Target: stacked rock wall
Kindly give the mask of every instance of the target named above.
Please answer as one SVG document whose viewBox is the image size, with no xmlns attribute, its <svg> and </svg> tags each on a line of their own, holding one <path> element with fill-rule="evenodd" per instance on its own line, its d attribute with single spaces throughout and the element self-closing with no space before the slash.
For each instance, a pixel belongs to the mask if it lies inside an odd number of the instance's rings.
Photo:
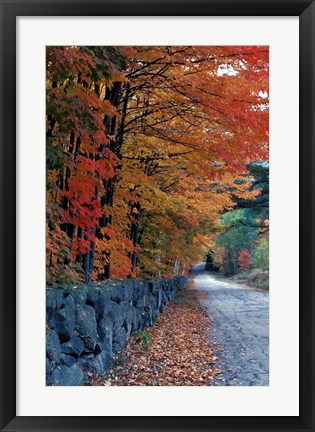
<svg viewBox="0 0 315 432">
<path fill-rule="evenodd" d="M 141 281 L 132 279 L 111 281 L 105 283 L 86 285 L 75 287 L 61 287 L 47 288 L 46 295 L 46 381 L 48 385 L 78 386 L 95 375 L 103 372 L 110 367 L 113 358 L 125 345 L 131 334 L 153 324 L 157 317 L 174 297 L 179 288 L 184 286 L 187 280 L 186 275 L 170 279 L 146 280 Z"/>
</svg>

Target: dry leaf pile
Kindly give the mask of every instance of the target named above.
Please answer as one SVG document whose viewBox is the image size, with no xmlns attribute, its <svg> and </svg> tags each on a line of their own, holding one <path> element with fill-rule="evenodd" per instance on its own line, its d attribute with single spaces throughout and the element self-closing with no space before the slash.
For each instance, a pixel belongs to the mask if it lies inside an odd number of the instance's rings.
<svg viewBox="0 0 315 432">
<path fill-rule="evenodd" d="M 209 344 L 209 340 L 205 333 L 209 325 L 209 319 L 198 302 L 195 291 L 188 289 L 184 289 L 177 296 L 175 300 L 159 317 L 152 328 L 147 329 L 131 337 L 126 347 L 115 359 L 116 366 L 103 375 L 97 377 L 88 385 L 115 386 L 210 386 L 216 374 L 214 364 L 215 358 Z"/>
</svg>

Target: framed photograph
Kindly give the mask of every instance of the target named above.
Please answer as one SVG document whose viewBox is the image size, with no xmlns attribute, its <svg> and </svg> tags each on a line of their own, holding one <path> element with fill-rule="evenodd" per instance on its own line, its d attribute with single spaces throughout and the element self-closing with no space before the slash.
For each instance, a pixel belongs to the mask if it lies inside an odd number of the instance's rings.
<svg viewBox="0 0 315 432">
<path fill-rule="evenodd" d="M 1 276 L 1 431 L 221 430 L 314 431 L 314 214 L 314 1 L 159 1 L 45 1 L 40 2 L 1 0 Z"/>
</svg>

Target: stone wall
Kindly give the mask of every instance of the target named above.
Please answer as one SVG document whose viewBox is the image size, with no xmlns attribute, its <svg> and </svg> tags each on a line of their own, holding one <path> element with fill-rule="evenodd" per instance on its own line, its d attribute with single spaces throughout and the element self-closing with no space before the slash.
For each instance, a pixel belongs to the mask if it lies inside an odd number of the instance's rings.
<svg viewBox="0 0 315 432">
<path fill-rule="evenodd" d="M 79 286 L 75 288 L 71 287 L 62 287 L 46 288 L 46 381 L 48 385 L 78 386 L 95 375 L 103 372 L 110 367 L 113 358 L 125 345 L 131 334 L 153 324 L 157 317 L 174 297 L 176 293 L 187 281 L 187 276 L 183 276 L 170 279 L 146 280 L 141 281 L 128 279 L 124 280 L 109 281 L 104 283 Z"/>
</svg>

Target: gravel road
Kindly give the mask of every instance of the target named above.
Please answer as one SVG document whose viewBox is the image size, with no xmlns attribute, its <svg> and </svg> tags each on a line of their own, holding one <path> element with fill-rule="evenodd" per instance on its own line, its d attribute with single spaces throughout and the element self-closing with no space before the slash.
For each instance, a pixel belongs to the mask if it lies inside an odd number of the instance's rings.
<svg viewBox="0 0 315 432">
<path fill-rule="evenodd" d="M 193 268 L 193 275 L 195 286 L 199 293 L 199 298 L 212 320 L 209 336 L 211 345 L 216 352 L 216 365 L 221 371 L 214 382 L 215 386 L 269 386 L 269 292 L 256 290 L 217 280 L 214 275 L 204 270 L 205 266 L 202 262 Z"/>
</svg>

